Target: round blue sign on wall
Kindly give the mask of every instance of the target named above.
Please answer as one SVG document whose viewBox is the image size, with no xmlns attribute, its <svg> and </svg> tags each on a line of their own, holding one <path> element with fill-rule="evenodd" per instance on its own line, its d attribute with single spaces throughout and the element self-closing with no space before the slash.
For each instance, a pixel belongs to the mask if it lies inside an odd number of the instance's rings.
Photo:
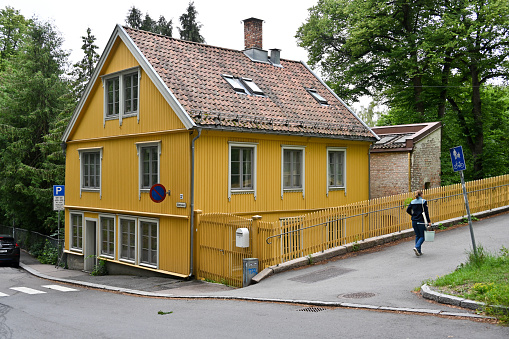
<svg viewBox="0 0 509 339">
<path fill-rule="evenodd" d="M 160 184 L 155 184 L 151 187 L 150 192 L 150 196 L 151 200 L 157 203 L 159 203 L 163 201 L 165 199 L 166 195 L 166 190 L 164 186 Z"/>
</svg>

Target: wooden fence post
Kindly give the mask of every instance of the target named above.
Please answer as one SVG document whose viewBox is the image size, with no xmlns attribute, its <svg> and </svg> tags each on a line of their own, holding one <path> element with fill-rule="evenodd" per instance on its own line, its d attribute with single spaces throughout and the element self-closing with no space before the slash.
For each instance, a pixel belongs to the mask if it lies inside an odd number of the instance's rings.
<svg viewBox="0 0 509 339">
<path fill-rule="evenodd" d="M 251 229 L 252 241 L 252 252 L 253 258 L 257 258 L 260 259 L 259 256 L 259 239 L 258 234 L 259 236 L 258 227 L 258 223 L 262 216 L 258 215 L 256 215 L 252 217 L 252 225 Z"/>
<path fill-rule="evenodd" d="M 200 241 L 199 237 L 200 233 L 198 231 L 200 223 L 200 219 L 202 212 L 202 210 L 195 210 L 194 213 L 194 225 L 192 225 L 194 234 L 194 263 L 193 267 L 194 273 L 196 278 L 201 278 L 199 277 L 200 259 Z"/>
</svg>

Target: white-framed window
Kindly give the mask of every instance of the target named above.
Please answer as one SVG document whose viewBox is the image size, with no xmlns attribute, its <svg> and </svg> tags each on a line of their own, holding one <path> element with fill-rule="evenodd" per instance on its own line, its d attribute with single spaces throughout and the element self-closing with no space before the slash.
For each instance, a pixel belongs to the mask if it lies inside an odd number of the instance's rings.
<svg viewBox="0 0 509 339">
<path fill-rule="evenodd" d="M 296 146 L 282 145 L 281 152 L 281 196 L 283 199 L 283 192 L 302 192 L 304 198 L 305 188 L 305 146 Z"/>
<path fill-rule="evenodd" d="M 138 157 L 139 159 L 139 186 L 140 198 L 141 196 L 141 192 L 149 192 L 150 188 L 155 184 L 159 183 L 160 167 L 161 141 L 152 141 L 150 142 L 144 142 L 136 143 Z"/>
<path fill-rule="evenodd" d="M 82 252 L 83 250 L 83 222 L 84 218 L 83 213 L 70 212 L 69 216 L 70 222 L 70 249 Z"/>
<path fill-rule="evenodd" d="M 119 119 L 119 124 L 122 125 L 122 119 L 131 116 L 138 116 L 139 108 L 139 92 L 140 70 L 138 67 L 133 68 L 110 74 L 103 76 L 104 98 L 104 125 L 106 120 Z"/>
<path fill-rule="evenodd" d="M 159 260 L 158 261 L 159 251 L 159 221 L 152 219 L 139 218 L 139 264 L 157 268 Z"/>
<path fill-rule="evenodd" d="M 80 162 L 80 198 L 81 196 L 81 192 L 84 191 L 101 192 L 102 151 L 102 147 L 95 147 L 97 148 L 78 149 Z"/>
<path fill-rule="evenodd" d="M 256 200 L 256 162 L 257 144 L 253 143 L 235 142 L 229 142 L 229 164 L 228 183 L 229 189 L 228 198 L 231 199 L 231 194 L 242 193 L 253 193 Z"/>
<path fill-rule="evenodd" d="M 115 241 L 116 237 L 115 216 L 110 216 L 102 215 L 99 217 L 100 221 L 100 255 L 112 258 L 115 258 Z"/>
<path fill-rule="evenodd" d="M 346 149 L 342 148 L 328 147 L 327 150 L 327 195 L 330 190 L 346 189 Z"/>
<path fill-rule="evenodd" d="M 137 245 L 136 247 L 137 227 L 137 219 L 128 217 L 119 217 L 120 232 L 119 255 L 119 259 L 123 261 L 127 261 L 132 263 L 136 263 L 136 253 Z"/>
</svg>

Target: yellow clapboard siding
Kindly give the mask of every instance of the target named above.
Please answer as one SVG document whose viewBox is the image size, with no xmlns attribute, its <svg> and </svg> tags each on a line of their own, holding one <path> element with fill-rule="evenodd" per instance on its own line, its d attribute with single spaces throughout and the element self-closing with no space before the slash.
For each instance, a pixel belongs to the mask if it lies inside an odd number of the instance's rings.
<svg viewBox="0 0 509 339">
<path fill-rule="evenodd" d="M 370 143 L 316 138 L 293 137 L 263 134 L 235 133 L 204 131 L 196 143 L 196 204 L 195 208 L 212 213 L 219 212 L 238 214 L 242 214 L 254 212 L 263 214 L 267 213 L 269 219 L 272 211 L 280 211 L 275 214 L 295 214 L 291 211 L 303 211 L 346 204 L 362 200 L 366 200 L 369 196 L 368 175 L 368 152 Z M 257 144 L 257 195 L 255 201 L 254 194 L 232 194 L 229 202 L 228 197 L 228 170 L 229 162 L 228 158 L 229 142 L 245 142 Z M 305 191 L 304 198 L 302 192 L 285 192 L 281 200 L 281 145 L 305 146 Z M 327 197 L 327 147 L 338 147 L 346 149 L 346 178 L 347 182 L 346 195 L 344 190 L 330 191 Z"/>
</svg>

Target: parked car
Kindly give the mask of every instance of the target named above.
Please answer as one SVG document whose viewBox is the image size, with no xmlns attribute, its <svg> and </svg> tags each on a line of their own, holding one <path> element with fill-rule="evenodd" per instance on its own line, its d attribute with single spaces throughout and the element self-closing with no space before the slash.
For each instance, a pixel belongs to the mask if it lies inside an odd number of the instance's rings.
<svg viewBox="0 0 509 339">
<path fill-rule="evenodd" d="M 13 236 L 5 235 L 0 235 L 0 263 L 4 263 L 9 264 L 13 267 L 19 267 L 20 257 L 20 248 Z"/>
</svg>

